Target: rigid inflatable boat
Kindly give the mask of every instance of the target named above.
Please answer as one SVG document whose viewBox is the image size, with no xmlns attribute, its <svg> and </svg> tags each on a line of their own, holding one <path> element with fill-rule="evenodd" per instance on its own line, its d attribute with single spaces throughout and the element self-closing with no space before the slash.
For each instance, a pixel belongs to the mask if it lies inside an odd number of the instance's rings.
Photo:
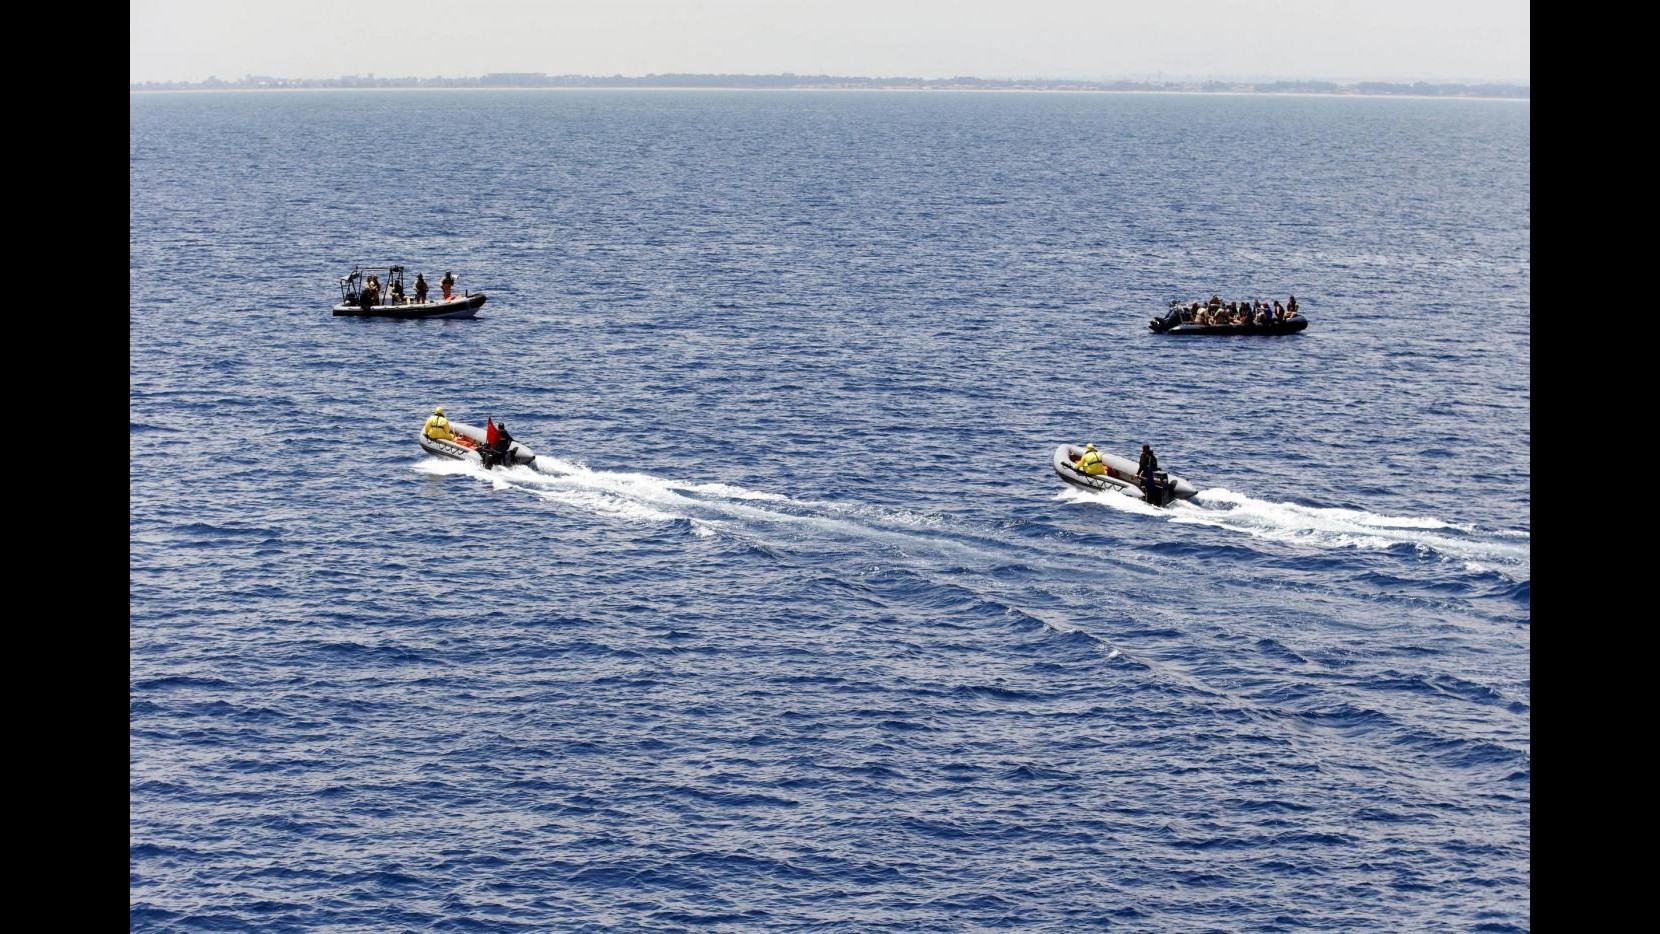
<svg viewBox="0 0 1660 934">
<path fill-rule="evenodd" d="M 344 303 L 334 306 L 333 316 L 360 316 L 411 319 L 443 318 L 448 319 L 473 317 L 487 298 L 483 292 L 455 297 L 448 301 L 409 302 L 391 305 L 372 304 L 367 306 Z"/>
<path fill-rule="evenodd" d="M 447 426 L 456 437 L 452 440 L 428 438 L 423 429 L 418 435 L 419 444 L 426 452 L 439 456 L 468 461 L 482 466 L 484 462 L 478 449 L 486 443 L 487 433 L 485 429 L 450 421 Z M 536 454 L 516 441 L 510 442 L 507 459 L 508 465 L 529 465 L 535 461 Z"/>
<path fill-rule="evenodd" d="M 405 294 L 403 283 L 404 266 L 394 265 L 387 268 L 386 283 L 380 283 L 378 275 L 368 275 L 362 267 L 357 267 L 348 275 L 340 279 L 342 302 L 333 307 L 333 316 L 360 316 L 417 319 L 437 318 L 444 319 L 472 318 L 487 299 L 484 293 L 451 294 L 449 298 L 421 301 Z"/>
<path fill-rule="evenodd" d="M 1189 499 L 1199 492 L 1185 480 L 1161 471 L 1154 471 L 1154 488 L 1151 495 L 1146 492 L 1137 475 L 1140 466 L 1137 461 L 1105 453 L 1100 454 L 1106 472 L 1099 474 L 1087 474 L 1077 468 L 1076 463 L 1086 450 L 1083 446 L 1064 444 L 1055 448 L 1053 464 L 1054 470 L 1065 482 L 1083 489 L 1123 494 L 1160 506 L 1167 505 L 1175 499 Z"/>
</svg>

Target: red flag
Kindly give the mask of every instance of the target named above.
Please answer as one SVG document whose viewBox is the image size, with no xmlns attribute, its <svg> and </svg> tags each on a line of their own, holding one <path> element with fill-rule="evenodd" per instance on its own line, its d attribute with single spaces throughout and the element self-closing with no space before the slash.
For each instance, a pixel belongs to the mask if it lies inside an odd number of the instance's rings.
<svg viewBox="0 0 1660 934">
<path fill-rule="evenodd" d="M 498 434 L 497 429 L 493 422 L 493 419 L 487 417 L 487 444 L 494 445 L 498 439 Z"/>
</svg>

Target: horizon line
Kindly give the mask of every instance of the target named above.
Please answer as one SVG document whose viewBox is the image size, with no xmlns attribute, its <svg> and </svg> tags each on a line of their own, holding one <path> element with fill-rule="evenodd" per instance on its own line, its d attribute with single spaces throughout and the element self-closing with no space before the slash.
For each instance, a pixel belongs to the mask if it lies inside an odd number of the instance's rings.
<svg viewBox="0 0 1660 934">
<path fill-rule="evenodd" d="M 1480 101 L 1514 103 L 1531 103 L 1528 96 L 1496 96 L 1475 94 L 1441 95 L 1378 92 L 1354 93 L 1307 91 L 1218 90 L 1213 91 L 1173 88 L 1124 89 L 1102 88 L 922 88 L 888 87 L 844 88 L 816 87 L 777 88 L 755 87 L 688 86 L 581 87 L 577 86 L 541 87 L 492 86 L 486 87 L 390 87 L 235 87 L 157 88 L 129 87 L 129 94 L 300 93 L 348 93 L 453 92 L 616 92 L 625 93 L 648 92 L 849 93 L 1018 94 L 1153 94 L 1183 96 L 1246 96 L 1445 101 Z"/>
<path fill-rule="evenodd" d="M 964 82 L 995 84 L 1147 85 L 1152 86 L 1207 84 L 1248 85 L 1293 85 L 1308 84 L 1356 87 L 1363 85 L 1418 85 L 1452 87 L 1511 87 L 1531 90 L 1531 80 L 1473 79 L 1461 80 L 1414 78 L 1373 78 L 1341 79 L 1318 77 L 1255 77 L 1174 75 L 1170 77 L 1120 77 L 1098 78 L 1025 76 L 992 78 L 969 75 L 930 78 L 902 75 L 870 75 L 782 72 L 749 73 L 733 72 L 650 72 L 640 75 L 511 71 L 455 76 L 378 75 L 372 72 L 301 78 L 247 73 L 235 78 L 220 78 L 215 74 L 199 80 L 177 79 L 129 80 L 129 87 L 168 85 L 242 84 L 257 80 L 298 84 L 349 81 L 444 83 L 484 81 L 488 79 L 524 79 L 548 82 L 583 81 L 612 81 L 639 82 L 651 79 L 714 79 L 725 82 L 757 80 L 811 82 L 841 81 L 941 84 Z"/>
</svg>

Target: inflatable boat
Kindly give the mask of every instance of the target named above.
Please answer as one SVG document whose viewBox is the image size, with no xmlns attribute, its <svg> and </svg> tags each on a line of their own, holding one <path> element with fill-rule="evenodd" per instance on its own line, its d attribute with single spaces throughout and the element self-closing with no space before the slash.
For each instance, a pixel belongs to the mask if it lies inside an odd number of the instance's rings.
<svg viewBox="0 0 1660 934">
<path fill-rule="evenodd" d="M 1161 471 L 1154 471 L 1154 488 L 1150 496 L 1145 490 L 1137 475 L 1139 468 L 1137 461 L 1105 453 L 1100 454 L 1106 472 L 1099 474 L 1087 474 L 1078 469 L 1076 463 L 1086 450 L 1083 446 L 1064 444 L 1057 447 L 1054 453 L 1053 468 L 1063 481 L 1083 489 L 1123 494 L 1160 506 L 1167 505 L 1176 499 L 1189 499 L 1199 492 L 1185 480 Z"/>
<path fill-rule="evenodd" d="M 1252 324 L 1236 324 L 1204 325 L 1193 322 L 1184 322 L 1171 325 L 1160 319 L 1152 319 L 1148 327 L 1156 333 L 1184 335 L 1280 335 L 1300 332 L 1308 326 L 1308 320 L 1300 315 L 1282 321 L 1260 325 Z"/>
<path fill-rule="evenodd" d="M 449 319 L 472 318 L 487 299 L 484 293 L 451 294 L 446 298 L 422 301 L 406 294 L 403 282 L 404 267 L 400 265 L 387 266 L 386 281 L 382 283 L 378 274 L 369 273 L 363 266 L 354 267 L 350 274 L 339 280 L 342 301 L 333 307 L 333 316 L 383 317 L 405 319 Z"/>
<path fill-rule="evenodd" d="M 333 316 L 363 316 L 414 319 L 442 318 L 446 319 L 473 318 L 486 299 L 486 295 L 482 292 L 453 297 L 449 300 L 421 302 L 412 301 L 389 305 L 373 304 L 369 305 L 341 303 L 333 307 Z"/>
<path fill-rule="evenodd" d="M 423 429 L 418 435 L 418 441 L 423 450 L 434 455 L 467 461 L 483 466 L 484 461 L 478 449 L 486 443 L 487 433 L 485 429 L 450 421 L 447 426 L 456 437 L 452 440 L 428 438 Z M 515 440 L 510 442 L 507 459 L 509 465 L 527 465 L 535 463 L 536 454 Z"/>
<path fill-rule="evenodd" d="M 1150 319 L 1149 328 L 1156 333 L 1164 333 L 1184 335 L 1279 335 L 1299 332 L 1307 328 L 1308 320 L 1295 310 L 1289 317 L 1263 324 L 1201 324 L 1189 319 L 1193 317 L 1193 310 L 1179 302 L 1173 302 L 1168 312 L 1162 317 Z"/>
</svg>

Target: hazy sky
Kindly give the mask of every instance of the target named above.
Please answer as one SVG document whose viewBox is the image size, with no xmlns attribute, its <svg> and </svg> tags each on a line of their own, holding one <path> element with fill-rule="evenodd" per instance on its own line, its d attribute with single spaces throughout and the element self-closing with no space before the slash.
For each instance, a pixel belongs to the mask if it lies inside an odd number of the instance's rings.
<svg viewBox="0 0 1660 934">
<path fill-rule="evenodd" d="M 1295 78 L 1530 82 L 1530 6 L 1527 0 L 847 0 L 259 0 L 130 0 L 130 75 L 133 82 L 238 78 L 250 74 L 308 79 L 374 72 L 377 76 L 456 77 L 518 71 L 554 74 L 779 73 L 935 77 L 1157 78 Z"/>
</svg>

